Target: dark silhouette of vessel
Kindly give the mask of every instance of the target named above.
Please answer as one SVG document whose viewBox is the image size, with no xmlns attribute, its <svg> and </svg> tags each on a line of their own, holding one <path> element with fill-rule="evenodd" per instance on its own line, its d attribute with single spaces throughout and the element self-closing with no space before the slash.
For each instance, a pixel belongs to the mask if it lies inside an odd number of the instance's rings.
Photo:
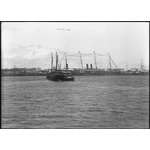
<svg viewBox="0 0 150 150">
<path fill-rule="evenodd" d="M 55 81 L 74 81 L 74 77 L 72 75 L 70 71 L 68 71 L 67 57 L 66 60 L 66 70 L 62 70 L 58 69 L 58 56 L 56 51 L 56 66 L 54 69 L 53 64 L 53 55 L 51 52 L 51 71 L 47 73 L 47 75 L 46 76 L 48 80 Z"/>
</svg>

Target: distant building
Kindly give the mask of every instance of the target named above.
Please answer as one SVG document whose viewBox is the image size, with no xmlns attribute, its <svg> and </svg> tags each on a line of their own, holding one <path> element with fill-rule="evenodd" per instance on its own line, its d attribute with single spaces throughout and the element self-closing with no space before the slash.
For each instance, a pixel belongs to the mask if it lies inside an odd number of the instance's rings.
<svg viewBox="0 0 150 150">
<path fill-rule="evenodd" d="M 14 73 L 14 71 L 10 69 L 2 69 L 1 72 L 2 75 L 13 75 Z"/>
<path fill-rule="evenodd" d="M 47 74 L 48 70 L 49 69 L 43 69 L 45 70 L 41 70 L 41 74 Z"/>
<path fill-rule="evenodd" d="M 36 68 L 36 72 L 41 73 L 41 69 L 42 68 L 38 67 Z"/>
<path fill-rule="evenodd" d="M 25 68 L 26 73 L 36 73 L 36 68 Z"/>
<path fill-rule="evenodd" d="M 130 71 L 138 71 L 140 69 L 135 68 L 131 68 Z"/>
<path fill-rule="evenodd" d="M 2 69 L 1 71 L 2 75 L 11 75 L 24 74 L 25 73 L 25 69 L 23 68 L 12 68 L 10 69 Z"/>
</svg>

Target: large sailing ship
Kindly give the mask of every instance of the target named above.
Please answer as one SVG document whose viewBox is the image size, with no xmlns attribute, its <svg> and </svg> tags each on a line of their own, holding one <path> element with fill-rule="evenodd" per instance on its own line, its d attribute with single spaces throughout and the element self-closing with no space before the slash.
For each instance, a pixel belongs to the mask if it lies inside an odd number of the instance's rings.
<svg viewBox="0 0 150 150">
<path fill-rule="evenodd" d="M 109 63 L 110 67 L 106 69 L 98 69 L 97 64 L 96 55 L 96 53 L 93 50 L 94 57 L 95 67 L 94 69 L 92 64 L 90 64 L 90 68 L 88 64 L 86 64 L 86 68 L 83 68 L 83 64 L 82 57 L 81 53 L 79 51 L 80 57 L 81 69 L 74 69 L 74 71 L 72 71 L 72 74 L 75 76 L 96 76 L 111 75 L 121 75 L 121 72 L 117 66 L 112 59 L 110 55 L 110 54 L 105 55 L 101 55 L 99 56 L 105 56 L 109 57 Z M 115 69 L 112 69 L 112 63 L 115 67 Z M 98 56 L 100 54 L 97 54 Z"/>
<path fill-rule="evenodd" d="M 93 50 L 94 57 L 95 67 L 91 66 L 93 65 L 91 63 L 89 68 L 89 66 L 87 63 L 85 68 L 83 68 L 83 64 L 82 57 L 83 53 L 81 56 L 81 53 L 79 52 L 81 67 L 82 68 L 78 69 L 74 68 L 74 70 L 72 72 L 73 75 L 76 76 L 101 76 L 108 75 L 106 76 L 121 75 L 149 75 L 149 71 L 145 69 L 144 63 L 142 59 L 141 63 L 141 67 L 139 68 L 132 68 L 128 70 L 127 68 L 125 69 L 121 69 L 117 67 L 117 66 L 111 57 L 109 53 L 105 55 L 96 54 Z M 107 56 L 109 61 L 108 64 L 109 62 L 109 67 L 104 69 L 104 68 L 102 69 L 101 67 L 101 69 L 97 67 L 97 61 L 96 56 Z M 86 55 L 88 54 L 84 54 Z M 90 53 L 89 55 L 91 55 Z"/>
</svg>

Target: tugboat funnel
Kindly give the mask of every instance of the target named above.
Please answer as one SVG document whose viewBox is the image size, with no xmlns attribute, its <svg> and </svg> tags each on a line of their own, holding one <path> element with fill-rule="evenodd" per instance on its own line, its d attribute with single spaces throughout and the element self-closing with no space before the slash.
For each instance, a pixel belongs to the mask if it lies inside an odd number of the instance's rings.
<svg viewBox="0 0 150 150">
<path fill-rule="evenodd" d="M 89 69 L 88 64 L 86 64 L 86 68 Z"/>
<path fill-rule="evenodd" d="M 91 69 L 93 69 L 92 66 L 92 64 L 90 64 Z"/>
</svg>

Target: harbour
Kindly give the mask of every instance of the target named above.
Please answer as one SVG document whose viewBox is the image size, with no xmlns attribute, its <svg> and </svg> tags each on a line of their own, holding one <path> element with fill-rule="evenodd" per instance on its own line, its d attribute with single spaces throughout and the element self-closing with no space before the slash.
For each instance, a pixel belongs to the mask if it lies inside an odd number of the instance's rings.
<svg viewBox="0 0 150 150">
<path fill-rule="evenodd" d="M 65 62 L 70 55 L 63 54 L 65 55 L 59 60 L 57 60 L 57 64 L 53 66 L 53 61 L 52 52 L 51 55 L 51 69 L 41 69 L 40 67 L 36 68 L 18 68 L 14 66 L 14 68 L 8 69 L 2 69 L 1 75 L 4 76 L 45 76 L 51 71 L 55 72 L 54 69 L 61 71 L 68 71 L 74 76 L 94 76 L 113 75 L 149 75 L 149 70 L 145 68 L 143 59 L 142 61 L 141 59 L 141 65 L 140 63 L 139 68 L 131 68 L 129 69 L 125 68 L 121 68 L 117 67 L 117 66 L 111 57 L 110 54 L 104 55 L 97 54 L 94 52 L 93 51 L 94 56 L 95 66 L 92 64 L 87 64 L 83 63 L 82 56 L 83 55 L 89 55 L 90 54 L 81 54 L 79 51 L 79 54 L 81 64 L 81 68 L 69 68 L 69 64 L 66 62 L 65 67 L 63 68 L 61 68 L 61 62 L 64 58 L 65 56 Z M 109 58 L 109 60 L 108 62 L 110 66 L 107 68 L 98 68 L 98 65 L 96 61 L 96 55 L 104 56 Z M 78 55 L 78 54 L 74 54 L 77 55 Z M 114 64 L 114 68 L 113 66 Z"/>
<path fill-rule="evenodd" d="M 2 95 L 1 99 L 2 111 L 2 128 L 5 129 L 149 129 L 149 33 L 149 24 L 145 22 L 142 23 L 136 22 L 84 22 L 2 22 L 2 55 L 1 59 L 2 65 L 1 73 Z"/>
</svg>

